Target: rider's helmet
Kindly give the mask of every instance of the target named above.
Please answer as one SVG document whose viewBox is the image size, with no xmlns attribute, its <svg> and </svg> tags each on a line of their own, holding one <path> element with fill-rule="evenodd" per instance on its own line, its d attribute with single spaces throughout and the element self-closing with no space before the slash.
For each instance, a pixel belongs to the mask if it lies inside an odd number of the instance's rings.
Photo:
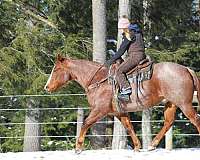
<svg viewBox="0 0 200 160">
<path fill-rule="evenodd" d="M 134 23 L 135 24 L 130 24 L 128 27 L 129 30 L 132 30 L 136 32 L 140 32 L 140 28 L 139 28 L 138 24 Z"/>
<path fill-rule="evenodd" d="M 118 24 L 118 29 L 125 29 L 129 27 L 130 23 L 130 20 L 129 22 L 128 18 L 123 17 L 119 19 Z"/>
</svg>

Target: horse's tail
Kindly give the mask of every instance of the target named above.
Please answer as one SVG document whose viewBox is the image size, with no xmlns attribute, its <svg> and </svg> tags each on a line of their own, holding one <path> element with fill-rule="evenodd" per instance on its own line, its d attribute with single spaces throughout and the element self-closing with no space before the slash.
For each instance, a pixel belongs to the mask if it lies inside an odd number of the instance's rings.
<svg viewBox="0 0 200 160">
<path fill-rule="evenodd" d="M 197 96 L 199 103 L 200 106 L 200 78 L 198 78 L 194 71 L 189 68 L 187 68 L 193 79 L 196 91 L 197 91 Z"/>
</svg>

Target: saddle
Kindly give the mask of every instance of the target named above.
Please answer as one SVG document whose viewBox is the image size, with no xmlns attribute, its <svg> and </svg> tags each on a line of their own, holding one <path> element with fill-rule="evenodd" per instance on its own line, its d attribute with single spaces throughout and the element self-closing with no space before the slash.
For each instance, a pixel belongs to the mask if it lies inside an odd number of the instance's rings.
<svg viewBox="0 0 200 160">
<path fill-rule="evenodd" d="M 127 78 L 129 82 L 129 83 L 133 83 L 136 85 L 135 90 L 135 94 L 137 98 L 137 101 L 139 105 L 143 106 L 141 101 L 139 100 L 138 93 L 139 92 L 141 91 L 141 84 L 143 81 L 150 80 L 152 76 L 153 70 L 153 64 L 155 63 L 148 58 L 144 59 L 145 60 L 140 61 L 138 65 L 127 73 L 126 74 Z M 109 73 L 109 81 L 112 86 L 114 95 L 114 99 L 116 106 L 117 111 L 122 113 L 124 112 L 123 109 L 122 105 L 126 105 L 118 99 L 119 87 L 115 79 L 115 74 L 116 68 L 121 64 L 121 60 L 120 63 L 118 61 L 117 63 L 114 70 L 113 71 L 111 67 Z"/>
<path fill-rule="evenodd" d="M 141 61 L 140 61 L 138 65 L 127 73 L 126 74 L 127 77 L 130 83 L 133 83 L 139 81 L 137 82 L 142 82 L 148 80 L 150 80 L 152 75 L 153 70 L 153 66 L 154 62 L 149 59 L 145 59 Z"/>
<path fill-rule="evenodd" d="M 143 81 L 151 79 L 152 74 L 153 70 L 153 66 L 154 62 L 149 58 L 147 58 L 139 62 L 139 64 L 134 68 L 128 72 L 127 71 L 126 75 L 130 83 L 132 83 L 136 81 L 136 79 L 141 82 L 143 82 Z M 122 62 L 121 60 L 117 62 L 114 67 L 110 68 L 109 73 L 109 80 L 113 80 L 115 76 L 115 72 L 117 68 Z"/>
</svg>

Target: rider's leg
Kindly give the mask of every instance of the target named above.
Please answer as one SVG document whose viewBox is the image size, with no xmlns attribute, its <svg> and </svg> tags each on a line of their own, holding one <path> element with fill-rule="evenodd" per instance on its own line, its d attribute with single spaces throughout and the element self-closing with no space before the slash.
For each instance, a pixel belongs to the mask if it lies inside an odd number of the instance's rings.
<svg viewBox="0 0 200 160">
<path fill-rule="evenodd" d="M 118 68 L 116 72 L 116 79 L 120 87 L 120 92 L 122 99 L 124 95 L 125 96 L 129 95 L 128 96 L 132 93 L 130 84 L 129 83 L 126 77 L 126 73 L 132 69 L 132 68 L 136 67 L 137 64 L 133 63 L 133 56 L 132 58 L 131 56 L 127 58 Z"/>
<path fill-rule="evenodd" d="M 146 57 L 143 52 L 137 52 L 135 53 L 134 51 L 134 54 L 129 55 L 129 57 L 125 59 L 125 60 L 119 67 L 116 72 L 116 79 L 120 87 L 121 91 L 120 95 L 122 99 L 125 95 L 125 99 L 126 99 L 128 95 L 128 97 L 129 99 L 129 95 L 133 92 L 131 92 L 131 87 L 126 77 L 126 73 L 138 65 L 141 60 L 142 60 Z"/>
</svg>

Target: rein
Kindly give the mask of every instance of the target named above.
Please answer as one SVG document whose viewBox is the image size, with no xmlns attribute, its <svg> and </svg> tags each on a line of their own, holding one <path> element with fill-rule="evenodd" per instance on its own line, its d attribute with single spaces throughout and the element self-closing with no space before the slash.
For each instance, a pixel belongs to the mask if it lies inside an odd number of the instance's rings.
<svg viewBox="0 0 200 160">
<path fill-rule="evenodd" d="M 87 90 L 89 90 L 100 86 L 100 84 L 104 82 L 109 78 L 107 77 L 103 79 L 102 80 L 90 85 L 89 85 Z"/>
<path fill-rule="evenodd" d="M 91 89 L 98 87 L 100 84 L 101 83 L 108 79 L 107 77 L 102 80 L 97 82 L 93 84 L 90 84 L 94 78 L 96 74 L 97 74 L 99 70 L 101 70 L 104 65 L 101 65 L 94 73 L 93 75 L 92 73 L 92 75 L 89 79 L 86 85 L 86 92 L 88 92 L 90 88 Z M 93 85 L 95 86 L 90 86 Z"/>
</svg>

